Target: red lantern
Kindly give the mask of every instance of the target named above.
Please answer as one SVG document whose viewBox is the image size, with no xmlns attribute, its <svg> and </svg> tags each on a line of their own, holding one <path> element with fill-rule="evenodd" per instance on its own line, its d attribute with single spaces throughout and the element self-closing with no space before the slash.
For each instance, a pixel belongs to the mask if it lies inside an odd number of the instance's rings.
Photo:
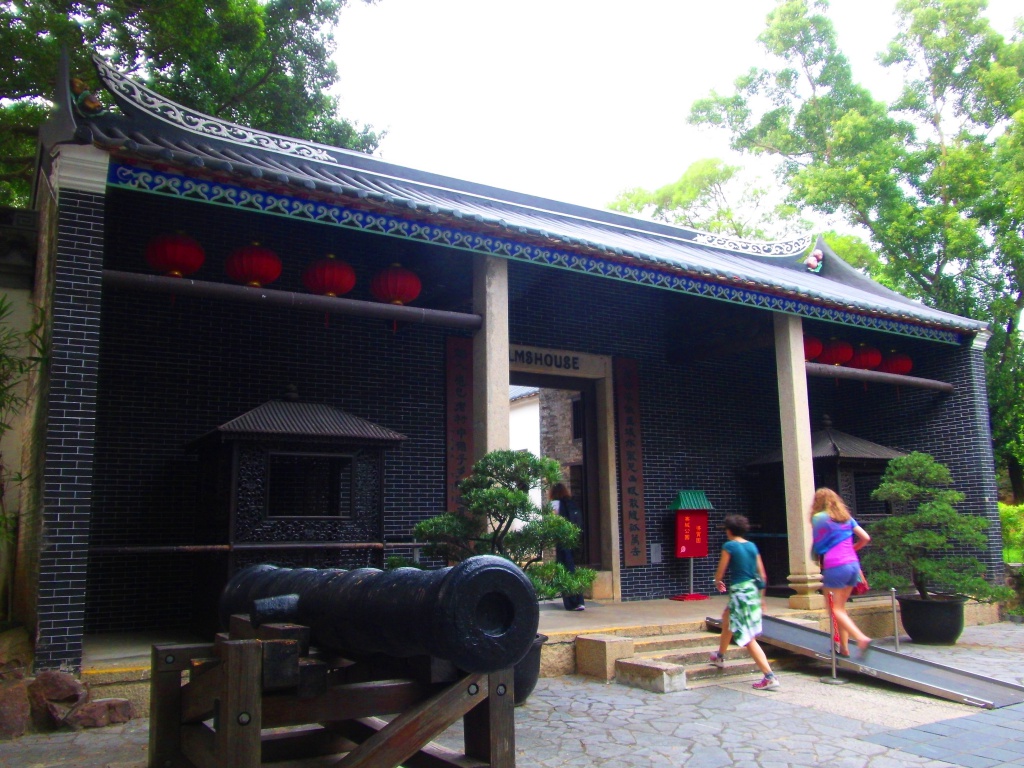
<svg viewBox="0 0 1024 768">
<path fill-rule="evenodd" d="M 254 242 L 250 245 L 237 249 L 229 256 L 225 265 L 225 270 L 229 278 L 236 282 L 253 287 L 261 287 L 273 282 L 280 276 L 282 269 L 280 258 L 273 251 Z"/>
<path fill-rule="evenodd" d="M 400 305 L 406 304 L 416 299 L 421 291 L 421 282 L 416 274 L 396 263 L 376 275 L 371 282 L 370 290 L 375 299 L 382 302 Z"/>
<path fill-rule="evenodd" d="M 876 368 L 882 363 L 882 353 L 877 349 L 866 344 L 860 344 L 847 364 L 848 367 L 868 370 Z"/>
<path fill-rule="evenodd" d="M 329 254 L 324 258 L 319 260 L 310 265 L 303 274 L 303 284 L 312 293 L 325 296 L 334 297 L 346 294 L 355 286 L 356 276 L 352 267 L 344 261 L 336 259 L 334 254 Z"/>
<path fill-rule="evenodd" d="M 823 344 L 819 338 L 804 335 L 803 340 L 805 361 L 809 361 L 813 360 L 819 356 L 823 350 Z"/>
<path fill-rule="evenodd" d="M 179 233 L 157 235 L 148 245 L 146 251 L 146 260 L 154 270 L 166 276 L 180 278 L 193 273 L 201 267 L 205 260 L 205 251 L 199 243 L 183 233 Z"/>
<path fill-rule="evenodd" d="M 852 359 L 854 352 L 852 345 L 845 341 L 833 339 L 823 344 L 823 350 L 817 359 L 817 362 L 828 365 L 843 365 Z"/>
<path fill-rule="evenodd" d="M 901 353 L 890 353 L 879 365 L 878 370 L 883 372 L 904 375 L 909 374 L 913 367 L 912 359 L 908 355 Z"/>
</svg>

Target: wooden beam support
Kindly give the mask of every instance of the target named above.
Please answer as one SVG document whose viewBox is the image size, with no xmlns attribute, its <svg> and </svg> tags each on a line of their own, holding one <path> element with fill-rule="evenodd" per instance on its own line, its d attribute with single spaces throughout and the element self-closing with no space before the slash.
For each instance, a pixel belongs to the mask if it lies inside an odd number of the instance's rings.
<svg viewBox="0 0 1024 768">
<path fill-rule="evenodd" d="M 251 768 L 260 764 L 261 754 L 262 694 L 261 688 L 262 672 L 262 643 L 258 640 L 239 640 L 226 642 L 221 645 L 224 673 L 228 682 L 223 688 L 219 699 L 215 721 L 215 752 L 219 768 Z"/>
<path fill-rule="evenodd" d="M 311 699 L 300 698 L 296 695 L 282 694 L 269 695 L 264 698 L 263 715 L 263 728 L 270 728 L 297 725 L 313 722 L 344 720 L 385 713 L 398 712 L 424 700 L 432 689 L 421 684 L 407 680 L 387 680 L 333 686 L 322 695 Z"/>
<path fill-rule="evenodd" d="M 438 734 L 444 731 L 467 712 L 484 701 L 487 695 L 487 674 L 470 674 L 436 695 L 401 713 L 339 762 L 336 768 L 396 768 L 407 759 L 418 752 Z"/>
<path fill-rule="evenodd" d="M 326 296 L 189 279 L 111 270 L 103 270 L 103 286 L 184 296 L 196 296 L 271 305 L 331 314 L 345 314 L 419 324 L 471 330 L 479 329 L 483 322 L 480 315 Z"/>
<path fill-rule="evenodd" d="M 949 394 L 955 392 L 955 386 L 941 381 L 911 376 L 870 370 L 858 369 L 841 366 L 806 362 L 805 367 L 808 376 L 842 379 L 889 384 L 914 388 L 934 390 Z"/>
<path fill-rule="evenodd" d="M 406 759 L 403 763 L 404 768 L 489 768 L 489 763 L 470 758 L 456 751 L 433 743 L 426 745 L 418 752 Z M 388 721 L 375 717 L 357 719 L 331 725 L 357 742 L 361 743 L 386 726 Z"/>
<path fill-rule="evenodd" d="M 515 768 L 514 706 L 513 687 L 513 669 L 509 668 L 488 675 L 488 698 L 464 716 L 464 734 L 465 752 L 468 757 L 484 761 L 492 768 Z"/>
<path fill-rule="evenodd" d="M 150 716 L 149 743 L 149 768 L 186 768 L 188 763 L 181 749 L 182 672 L 190 667 L 191 659 L 195 656 L 212 656 L 213 644 L 194 645 L 153 645 L 151 653 Z"/>
</svg>

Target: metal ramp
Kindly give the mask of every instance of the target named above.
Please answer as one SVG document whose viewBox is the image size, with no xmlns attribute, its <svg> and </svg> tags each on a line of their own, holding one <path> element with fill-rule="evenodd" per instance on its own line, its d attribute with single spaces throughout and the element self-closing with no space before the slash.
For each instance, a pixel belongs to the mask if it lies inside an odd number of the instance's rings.
<svg viewBox="0 0 1024 768">
<path fill-rule="evenodd" d="M 993 709 L 1024 702 L 1024 686 L 1008 683 L 873 646 L 860 659 L 836 657 L 837 668 L 857 672 L 889 682 L 951 700 L 988 709 Z M 828 633 L 773 617 L 763 616 L 763 634 L 758 638 L 759 642 L 827 662 L 831 661 L 831 638 Z M 721 629 L 721 619 L 708 617 L 706 621 L 708 628 Z"/>
</svg>

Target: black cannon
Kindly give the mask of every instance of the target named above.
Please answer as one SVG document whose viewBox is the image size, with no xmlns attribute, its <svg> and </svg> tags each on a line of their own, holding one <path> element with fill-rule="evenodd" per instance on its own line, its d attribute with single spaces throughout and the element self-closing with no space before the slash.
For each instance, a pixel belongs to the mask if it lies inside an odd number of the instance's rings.
<svg viewBox="0 0 1024 768">
<path fill-rule="evenodd" d="M 539 613 L 535 591 L 527 576 L 513 563 L 495 556 L 478 556 L 451 567 L 432 571 L 404 568 L 385 571 L 366 567 L 349 571 L 281 568 L 266 564 L 248 567 L 231 578 L 220 598 L 220 620 L 226 628 L 231 614 L 248 613 L 253 625 L 272 622 L 293 622 L 309 626 L 313 645 L 343 654 L 368 655 L 379 653 L 402 658 L 425 654 L 449 661 L 467 672 L 492 672 L 514 666 L 527 652 L 536 637 Z"/>
</svg>

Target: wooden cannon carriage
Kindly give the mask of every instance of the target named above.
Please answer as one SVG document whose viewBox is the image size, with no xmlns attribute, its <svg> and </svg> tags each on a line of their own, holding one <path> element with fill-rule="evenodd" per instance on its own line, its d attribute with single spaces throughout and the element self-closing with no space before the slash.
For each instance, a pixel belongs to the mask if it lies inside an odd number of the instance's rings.
<svg viewBox="0 0 1024 768">
<path fill-rule="evenodd" d="M 209 644 L 153 646 L 149 768 L 252 768 L 284 760 L 294 765 L 332 754 L 336 768 L 487 768 L 512 768 L 515 764 L 513 665 L 528 651 L 536 634 L 538 614 L 533 587 L 517 567 L 499 558 L 481 557 L 438 571 L 360 569 L 346 572 L 255 566 L 236 575 L 222 594 L 221 613 L 228 629 Z M 464 725 L 464 754 L 431 742 L 461 718 Z"/>
</svg>

